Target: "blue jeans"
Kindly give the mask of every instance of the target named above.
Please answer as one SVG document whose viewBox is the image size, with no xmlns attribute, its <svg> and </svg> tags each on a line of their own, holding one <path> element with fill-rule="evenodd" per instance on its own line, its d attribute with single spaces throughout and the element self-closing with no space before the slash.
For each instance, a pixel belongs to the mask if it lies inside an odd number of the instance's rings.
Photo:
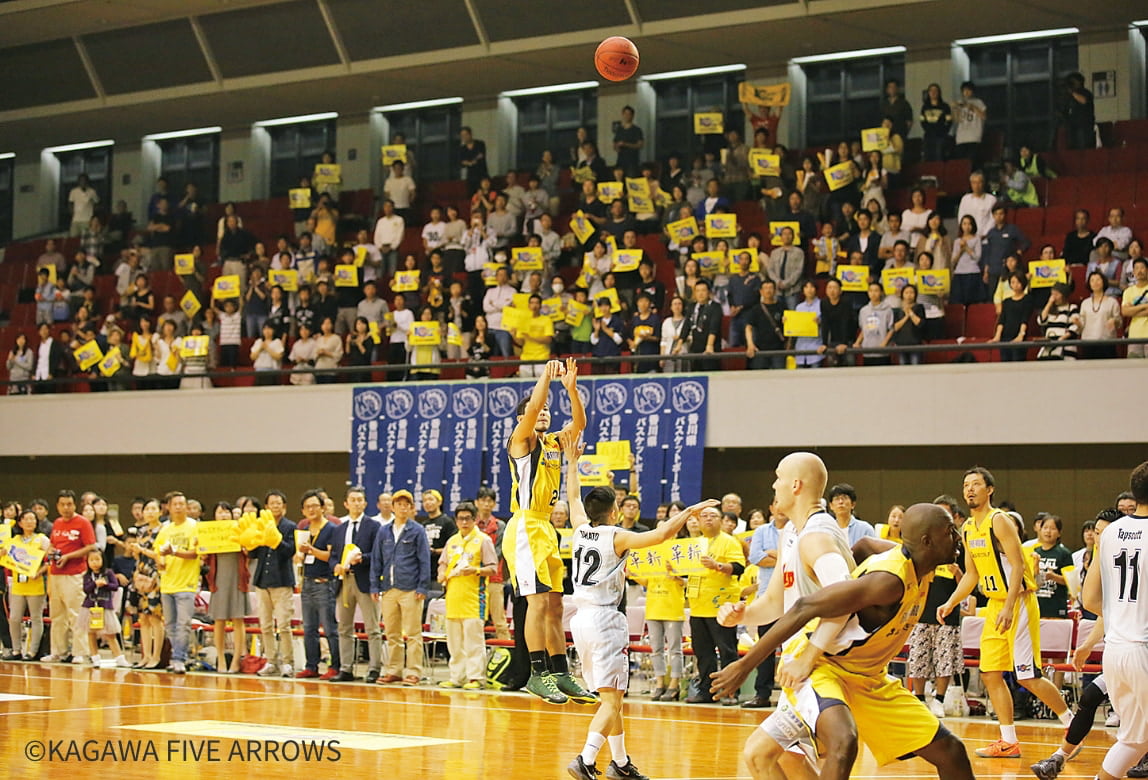
<svg viewBox="0 0 1148 780">
<path fill-rule="evenodd" d="M 340 581 L 317 582 L 314 578 L 304 577 L 301 590 L 302 621 L 304 634 L 305 668 L 317 672 L 320 654 L 320 625 L 327 638 L 331 656 L 330 669 L 341 669 L 335 607 L 335 590 Z"/>
<path fill-rule="evenodd" d="M 501 356 L 512 357 L 514 356 L 512 337 L 509 332 L 505 330 L 492 330 L 491 333 L 498 347 Z"/>
<path fill-rule="evenodd" d="M 247 338 L 258 339 L 262 337 L 262 331 L 263 325 L 268 318 L 268 315 L 263 313 L 249 313 L 244 315 L 244 319 L 246 331 L 245 335 Z"/>
<path fill-rule="evenodd" d="M 194 608 L 195 592 L 180 592 L 169 594 L 161 594 L 161 602 L 166 632 L 172 644 L 172 662 L 183 663 L 187 661 L 190 642 L 190 629 Z"/>
</svg>

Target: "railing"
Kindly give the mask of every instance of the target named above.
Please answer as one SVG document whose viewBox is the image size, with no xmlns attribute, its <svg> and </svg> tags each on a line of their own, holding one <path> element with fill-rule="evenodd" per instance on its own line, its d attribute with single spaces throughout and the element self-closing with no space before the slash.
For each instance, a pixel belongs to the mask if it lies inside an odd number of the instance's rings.
<svg viewBox="0 0 1148 780">
<path fill-rule="evenodd" d="M 287 376 L 305 374 L 340 377 L 393 372 L 397 377 L 394 381 L 402 381 L 407 373 L 421 371 L 465 371 L 469 368 L 492 370 L 502 369 L 506 378 L 514 378 L 516 371 L 506 372 L 524 365 L 537 365 L 539 361 L 529 361 L 508 358 L 482 361 L 456 360 L 430 364 L 398 364 L 374 363 L 363 366 L 341 366 L 317 369 L 312 367 L 265 370 L 246 368 L 224 371 L 216 370 L 193 374 L 151 375 L 143 381 L 162 379 L 175 380 L 185 378 L 227 380 L 242 377 L 276 378 L 272 386 L 279 385 Z M 1148 345 L 1148 337 L 1098 340 L 1038 340 L 999 343 L 973 342 L 877 347 L 848 347 L 842 354 L 831 348 L 823 352 L 816 350 L 756 350 L 755 355 L 767 357 L 791 357 L 833 354 L 842 357 L 901 355 L 907 353 L 970 353 L 1000 351 L 1038 350 L 1043 347 L 1108 348 L 1133 345 Z M 591 367 L 590 375 L 596 374 L 593 368 L 630 366 L 631 372 L 638 373 L 642 366 L 667 362 L 694 363 L 745 359 L 749 357 L 746 350 L 726 351 L 711 353 L 686 353 L 674 355 L 626 355 L 610 357 L 577 356 L 580 365 Z M 126 372 L 114 377 L 71 376 L 44 380 L 15 381 L 8 379 L 0 380 L 0 396 L 12 385 L 27 385 L 40 392 L 81 384 L 133 383 L 142 379 Z"/>
</svg>

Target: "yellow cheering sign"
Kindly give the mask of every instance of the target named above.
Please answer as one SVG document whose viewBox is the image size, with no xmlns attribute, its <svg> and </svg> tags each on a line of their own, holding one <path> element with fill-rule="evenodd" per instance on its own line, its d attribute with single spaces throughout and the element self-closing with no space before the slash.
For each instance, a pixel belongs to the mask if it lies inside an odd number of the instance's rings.
<svg viewBox="0 0 1148 780">
<path fill-rule="evenodd" d="M 819 328 L 816 312 L 811 312 L 795 310 L 785 310 L 783 316 L 783 332 L 785 337 L 800 337 L 815 338 L 819 336 Z"/>
<path fill-rule="evenodd" d="M 184 358 L 190 358 L 207 356 L 209 349 L 209 337 L 205 335 L 199 336 L 187 336 L 182 338 L 180 342 L 180 355 Z"/>
<path fill-rule="evenodd" d="M 291 269 L 272 269 L 268 271 L 268 280 L 272 287 L 279 286 L 284 292 L 297 292 L 299 288 L 299 274 L 297 270 Z"/>
<path fill-rule="evenodd" d="M 867 292 L 869 280 L 869 268 L 865 265 L 837 265 L 836 270 L 836 277 L 841 283 L 843 292 Z"/>
<path fill-rule="evenodd" d="M 381 148 L 381 159 L 384 166 L 389 167 L 397 162 L 407 163 L 407 146 L 404 144 L 395 144 L 393 145 L 383 145 Z"/>
<path fill-rule="evenodd" d="M 73 357 L 81 370 L 86 371 L 100 362 L 103 357 L 103 353 L 97 341 L 93 340 L 78 347 L 73 350 Z"/>
<path fill-rule="evenodd" d="M 748 159 L 753 177 L 764 177 L 771 176 L 776 177 L 781 175 L 781 156 L 764 149 L 750 149 Z"/>
<path fill-rule="evenodd" d="M 241 284 L 239 275 L 226 275 L 217 277 L 213 285 L 213 299 L 222 300 L 234 298 L 239 298 L 241 293 Z"/>
<path fill-rule="evenodd" d="M 313 185 L 322 186 L 337 184 L 341 183 L 341 166 L 337 164 L 320 164 L 315 165 L 312 179 Z"/>
<path fill-rule="evenodd" d="M 396 271 L 390 288 L 395 292 L 402 292 L 415 291 L 419 290 L 421 272 L 417 270 Z"/>
<path fill-rule="evenodd" d="M 877 127 L 861 130 L 861 136 L 862 148 L 863 152 L 876 151 L 884 151 L 889 145 L 889 140 L 890 134 L 888 129 L 883 127 Z"/>
<path fill-rule="evenodd" d="M 492 287 L 497 286 L 497 280 L 496 276 L 499 269 L 505 267 L 503 263 L 488 262 L 483 265 L 481 273 L 482 278 L 486 287 Z"/>
<path fill-rule="evenodd" d="M 591 236 L 593 236 L 596 230 L 594 223 L 580 210 L 574 213 L 570 219 L 570 229 L 580 243 L 586 243 Z"/>
<path fill-rule="evenodd" d="M 850 160 L 827 168 L 823 171 L 828 187 L 832 192 L 848 185 L 854 181 L 853 164 Z"/>
<path fill-rule="evenodd" d="M 1067 278 L 1064 259 L 1055 259 L 1051 260 L 1035 260 L 1029 262 L 1030 287 L 1034 289 L 1051 287 L 1058 283 L 1067 283 Z"/>
<path fill-rule="evenodd" d="M 747 82 L 743 82 L 738 85 L 739 97 L 739 102 L 768 107 L 787 106 L 791 98 L 791 89 L 789 83 L 782 83 L 770 85 L 756 86 Z"/>
<path fill-rule="evenodd" d="M 642 196 L 649 198 L 653 195 L 650 188 L 650 183 L 645 177 L 632 178 L 626 177 L 624 181 L 627 197 Z"/>
<path fill-rule="evenodd" d="M 916 272 L 914 268 L 910 267 L 904 268 L 887 268 L 882 271 L 881 278 L 882 286 L 886 295 L 899 295 L 901 291 L 905 286 L 916 283 Z"/>
<path fill-rule="evenodd" d="M 216 554 L 234 552 L 239 552 L 241 548 L 238 539 L 238 520 L 219 520 L 217 521 L 201 521 L 196 524 L 197 551 L 202 554 Z"/>
<path fill-rule="evenodd" d="M 694 124 L 694 134 L 703 135 L 715 134 L 719 135 L 724 133 L 724 121 L 722 112 L 699 112 L 693 114 Z"/>
<path fill-rule="evenodd" d="M 610 470 L 608 461 L 604 456 L 594 455 L 584 455 L 579 458 L 577 466 L 579 481 L 582 486 L 590 487 L 611 485 Z"/>
<path fill-rule="evenodd" d="M 0 566 L 8 569 L 19 575 L 30 578 L 35 576 L 41 567 L 46 551 L 36 539 L 26 540 L 22 537 L 13 537 L 6 543 L 4 556 L 0 558 Z"/>
<path fill-rule="evenodd" d="M 447 344 L 453 346 L 461 347 L 463 344 L 462 334 L 458 326 L 453 322 L 447 322 Z"/>
<path fill-rule="evenodd" d="M 743 272 L 744 268 L 743 261 L 748 257 L 748 271 L 752 273 L 756 273 L 760 271 L 760 264 L 757 256 L 757 252 L 753 250 L 730 250 L 728 257 L 728 266 L 730 273 L 739 274 Z"/>
<path fill-rule="evenodd" d="M 616 313 L 621 311 L 621 305 L 617 290 L 616 288 L 605 288 L 597 293 L 595 297 L 595 301 L 606 297 L 610 302 L 610 313 Z"/>
<path fill-rule="evenodd" d="M 614 253 L 611 270 L 616 273 L 631 272 L 637 270 L 643 257 L 643 250 L 639 249 L 620 249 Z"/>
<path fill-rule="evenodd" d="M 697 261 L 699 268 L 701 274 L 706 277 L 714 276 L 724 271 L 725 264 L 727 259 L 725 253 L 719 250 L 695 252 L 689 257 Z"/>
<path fill-rule="evenodd" d="M 293 188 L 288 191 L 290 208 L 295 209 L 307 209 L 312 207 L 311 198 L 311 188 Z"/>
<path fill-rule="evenodd" d="M 118 348 L 111 348 L 102 358 L 97 367 L 101 374 L 106 377 L 110 377 L 117 373 L 123 364 L 121 353 Z"/>
<path fill-rule="evenodd" d="M 586 304 L 572 300 L 567 303 L 567 311 L 565 317 L 565 322 L 572 327 L 579 327 L 583 322 L 586 316 L 590 311 L 590 307 Z"/>
<path fill-rule="evenodd" d="M 612 182 L 599 182 L 597 185 L 598 198 L 604 203 L 608 204 L 623 197 L 623 182 L 610 181 Z"/>
<path fill-rule="evenodd" d="M 189 319 L 194 318 L 201 308 L 201 304 L 197 296 L 189 290 L 185 292 L 180 301 L 180 308 Z"/>
<path fill-rule="evenodd" d="M 639 214 L 653 212 L 655 208 L 655 203 L 653 199 L 647 196 L 638 194 L 630 194 L 628 198 L 628 207 L 630 211 Z"/>
<path fill-rule="evenodd" d="M 730 213 L 716 213 L 712 214 L 707 214 L 705 218 L 706 232 L 706 237 L 711 239 L 716 238 L 736 238 L 737 234 L 737 218 L 736 214 Z"/>
<path fill-rule="evenodd" d="M 526 271 L 543 270 L 544 266 L 544 261 L 543 252 L 541 247 L 520 247 L 512 250 L 512 265 L 515 271 Z"/>
<path fill-rule="evenodd" d="M 513 306 L 507 306 L 502 309 L 502 329 L 508 331 L 515 330 L 519 330 L 530 320 L 530 311 Z"/>
<path fill-rule="evenodd" d="M 414 323 L 411 327 L 408 336 L 408 343 L 412 346 L 438 346 L 442 343 L 441 324 L 436 320 L 429 321 L 419 321 Z"/>
<path fill-rule="evenodd" d="M 770 221 L 771 246 L 782 246 L 784 243 L 782 236 L 782 231 L 788 227 L 793 231 L 794 237 L 793 244 L 800 247 L 802 239 L 800 227 L 800 222 L 792 221 Z"/>
<path fill-rule="evenodd" d="M 354 287 L 358 286 L 358 267 L 353 264 L 340 264 L 335 266 L 334 271 L 335 287 Z"/>
<path fill-rule="evenodd" d="M 562 321 L 565 316 L 563 300 L 561 296 L 556 296 L 543 299 L 540 310 L 540 315 L 548 318 L 555 322 Z"/>
<path fill-rule="evenodd" d="M 917 282 L 920 295 L 947 295 L 950 291 L 951 282 L 950 271 L 946 269 L 930 270 L 917 270 Z"/>
<path fill-rule="evenodd" d="M 680 220 L 668 223 L 666 227 L 667 232 L 672 241 L 680 245 L 687 244 L 700 234 L 698 223 L 693 216 Z"/>
<path fill-rule="evenodd" d="M 626 470 L 630 469 L 631 449 L 631 443 L 628 439 L 618 441 L 599 441 L 596 446 L 596 454 L 606 459 L 609 468 L 616 470 Z"/>
<path fill-rule="evenodd" d="M 174 255 L 173 260 L 175 273 L 180 276 L 190 276 L 195 275 L 195 257 L 193 253 L 182 253 Z"/>
</svg>

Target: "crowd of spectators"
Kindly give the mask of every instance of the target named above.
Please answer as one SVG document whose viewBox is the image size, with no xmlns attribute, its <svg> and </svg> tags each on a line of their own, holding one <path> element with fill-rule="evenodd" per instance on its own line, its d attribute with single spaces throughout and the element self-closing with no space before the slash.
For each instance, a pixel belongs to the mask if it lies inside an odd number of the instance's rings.
<svg viewBox="0 0 1148 780">
<path fill-rule="evenodd" d="M 100 494 L 59 491 L 52 521 L 47 500 L 4 501 L 2 522 L 15 542 L 47 553 L 37 573 L 0 578 L 7 597 L 9 619 L 0 625 L 3 660 L 126 666 L 145 670 L 210 671 L 415 686 L 426 679 L 422 625 L 446 634 L 451 661 L 443 687 L 485 688 L 487 642 L 512 644 L 508 616 L 519 600 L 504 586 L 506 571 L 501 548 L 505 522 L 493 514 L 497 496 L 488 487 L 446 511 L 440 492 L 426 489 L 418 500 L 406 489 L 374 496 L 376 513 L 369 513 L 367 491 L 351 486 L 341 498 L 342 507 L 323 489 L 307 490 L 293 502 L 280 491 L 209 504 L 174 490 L 161 499 L 137 497 L 122 516 Z M 715 670 L 736 658 L 738 645 L 752 643 L 751 628 L 724 628 L 714 616 L 691 606 L 690 594 L 703 593 L 707 608 L 763 593 L 777 564 L 778 534 L 788 521 L 776 508 L 746 510 L 739 494 L 730 493 L 683 528 L 680 539 L 704 537 L 713 562 L 701 573 L 677 574 L 667 560 L 667 575 L 626 581 L 629 610 L 642 610 L 652 674 L 647 692 L 654 700 L 711 703 L 709 689 L 689 677 L 684 650 L 689 649 L 699 670 Z M 1063 545 L 1061 517 L 1040 511 L 1024 546 L 1035 576 L 1042 619 L 1068 619 L 1094 551 L 1094 520 L 1082 524 L 1083 547 L 1073 552 Z M 911 637 L 907 684 L 925 700 L 925 682 L 934 681 L 937 700 L 927 702 L 939 715 L 947 683 L 961 673 L 959 630 L 945 629 L 951 652 L 936 650 L 935 605 Z M 903 506 L 896 505 L 874 525 L 856 516 L 859 498 L 854 486 L 840 482 L 829 489 L 824 503 L 854 546 L 867 537 L 899 540 Z M 199 549 L 205 522 L 238 520 L 264 512 L 269 533 L 236 552 L 204 552 Z M 642 518 L 639 497 L 616 485 L 621 527 L 647 531 L 683 507 L 661 504 L 653 517 Z M 754 695 L 741 704 L 750 708 L 772 706 L 774 660 L 759 667 Z M 1130 494 L 1124 493 L 1097 517 L 1106 522 L 1136 510 Z M 550 517 L 557 536 L 570 533 L 568 507 L 560 500 Z M 937 498 L 960 524 L 965 516 L 959 500 L 943 495 Z M 1025 521 L 1009 501 L 1001 501 L 1025 539 Z M 198 648 L 190 629 L 195 621 L 212 642 Z M 961 578 L 958 564 L 937 582 L 953 584 Z M 260 653 L 248 649 L 249 632 L 259 635 Z M 302 632 L 302 653 L 292 635 Z M 567 571 L 563 591 L 573 592 Z M 963 614 L 974 614 L 972 599 Z M 945 624 L 959 625 L 959 614 Z"/>
<path fill-rule="evenodd" d="M 122 203 L 104 227 L 83 176 L 70 197 L 80 246 L 69 260 L 51 239 L 36 264 L 36 334 L 22 333 L 7 358 L 12 393 L 51 388 L 54 377 L 88 376 L 93 390 L 210 386 L 209 370 L 250 366 L 257 372 L 291 370 L 290 383 L 338 382 L 337 366 L 363 367 L 343 377 L 369 382 L 373 366 L 384 364 L 387 379 L 434 380 L 444 362 L 522 359 L 521 375 L 530 376 L 552 355 L 641 356 L 633 371 L 719 370 L 718 357 L 675 358 L 744 348 L 749 368 L 785 368 L 785 350 L 804 351 L 788 364 L 801 367 L 922 362 L 921 352 L 865 352 L 890 346 L 910 347 L 945 338 L 946 304 L 994 303 L 1000 319 L 989 341 L 1018 342 L 1033 338 L 1105 340 L 1148 335 L 1148 260 L 1117 206 L 1095 234 L 1087 211 L 1079 210 L 1062 246 L 1039 246 L 1010 220 L 1012 209 L 1036 204 L 1033 180 L 1054 175 L 1031 144 L 1023 143 L 995 182 L 976 166 L 953 214 L 929 205 L 929 190 L 903 179 L 905 143 L 915 112 L 892 79 L 879 106 L 885 146 L 865 152 L 859 138 L 797 157 L 775 141 L 770 123 L 757 121 L 750 145 L 733 128 L 725 134 L 723 149 L 687 158 L 673 151 L 660 163 L 641 161 L 644 135 L 628 105 L 616 124 L 611 168 L 584 127 L 570 150 L 545 151 L 535 171 L 510 170 L 496 181 L 490 174 L 485 143 L 463 127 L 459 151 L 469 202 L 426 203 L 412 175 L 416 153 L 390 167 L 376 221 L 340 230 L 339 182 L 313 187 L 310 175 L 298 181 L 312 205 L 293 209 L 294 235 L 256 236 L 229 202 L 213 227 L 193 183 L 178 201 L 161 177 L 149 202 L 146 224 L 135 234 Z M 986 108 L 969 81 L 950 105 L 936 83 L 926 88 L 920 113 L 925 161 L 956 157 L 983 164 Z M 1070 278 L 1053 288 L 1029 286 L 1028 259 L 1057 259 L 1086 267 L 1088 291 L 1073 291 Z M 1075 149 L 1092 125 L 1091 97 L 1075 73 L 1065 87 L 1063 121 Z M 923 291 L 900 275 L 882 284 L 883 271 L 949 271 L 948 293 Z M 721 237 L 707 235 L 707 216 L 744 211 L 756 199 L 763 213 Z M 1113 346 L 1041 348 L 1037 359 L 1113 357 Z M 868 269 L 869 289 L 844 291 L 837 268 L 843 264 Z M 818 332 L 786 337 L 785 311 L 812 313 Z M 73 355 L 93 341 L 114 365 L 79 368 Z M 174 269 L 185 293 L 156 295 L 150 276 Z M 204 284 L 217 273 L 238 279 L 237 297 L 221 298 Z M 115 299 L 96 300 L 94 276 L 115 274 Z M 750 158 L 759 153 L 778 156 L 770 176 L 751 171 Z M 844 186 L 829 188 L 823 171 L 843 164 L 852 170 Z M 566 167 L 576 193 L 575 216 L 561 211 Z M 892 190 L 912 185 L 908 209 L 890 208 Z M 1028 350 L 1003 349 L 1001 360 L 1024 360 Z M 467 368 L 473 378 L 490 373 L 480 364 Z M 1144 356 L 1143 345 L 1127 345 L 1128 356 Z M 269 373 L 257 383 L 279 384 L 281 375 Z M 598 372 L 620 371 L 615 362 L 596 366 Z"/>
</svg>

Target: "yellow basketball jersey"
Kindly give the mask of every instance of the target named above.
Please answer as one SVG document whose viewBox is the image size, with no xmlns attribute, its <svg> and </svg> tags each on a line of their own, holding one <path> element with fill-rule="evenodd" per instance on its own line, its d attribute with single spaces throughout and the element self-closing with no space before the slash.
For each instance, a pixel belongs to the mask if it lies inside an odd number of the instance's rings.
<svg viewBox="0 0 1148 780">
<path fill-rule="evenodd" d="M 965 548 L 971 556 L 979 574 L 979 587 L 986 598 L 1005 599 L 1008 592 L 1008 579 L 1011 568 L 993 533 L 992 527 L 993 519 L 1001 511 L 990 507 L 984 519 L 979 524 L 972 518 L 967 519 L 962 530 Z M 1024 590 L 1029 591 L 1036 589 L 1031 566 L 1026 564 L 1023 568 L 1024 578 Z M 1028 554 L 1022 550 L 1022 555 Z"/>
<path fill-rule="evenodd" d="M 911 560 L 901 546 L 878 555 L 869 557 L 853 571 L 852 577 L 856 579 L 871 572 L 886 572 L 898 577 L 904 585 L 904 592 L 898 610 L 888 621 L 870 630 L 863 627 L 858 616 L 854 613 L 843 630 L 842 639 L 850 640 L 849 646 L 826 660 L 850 673 L 876 676 L 883 675 L 888 664 L 904 647 L 909 633 L 921 617 L 933 575 L 932 570 L 918 580 Z"/>
<path fill-rule="evenodd" d="M 528 454 L 520 458 L 509 457 L 512 480 L 511 512 L 516 514 L 522 512 L 549 518 L 552 509 L 559 499 L 562 468 L 562 453 L 557 434 L 548 433 L 540 436 L 536 445 Z"/>
<path fill-rule="evenodd" d="M 446 618 L 451 619 L 485 619 L 487 610 L 486 577 L 475 575 L 451 577 L 447 580 L 445 596 Z M 471 534 L 465 538 L 458 532 L 447 541 L 442 555 L 447 559 L 447 574 L 466 565 L 479 570 L 482 566 L 483 539 L 490 540 L 480 531 L 472 530 Z"/>
</svg>

